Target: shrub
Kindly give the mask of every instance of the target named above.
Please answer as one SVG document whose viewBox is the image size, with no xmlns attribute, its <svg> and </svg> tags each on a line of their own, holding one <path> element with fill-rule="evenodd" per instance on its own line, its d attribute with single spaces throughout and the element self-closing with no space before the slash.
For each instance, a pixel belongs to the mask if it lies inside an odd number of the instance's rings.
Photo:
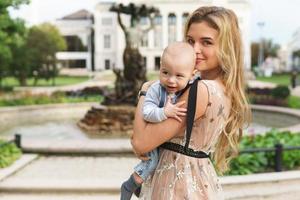
<svg viewBox="0 0 300 200">
<path fill-rule="evenodd" d="M 289 100 L 288 98 L 290 94 L 289 88 L 286 86 L 281 86 L 278 86 L 272 89 L 270 88 L 247 88 L 247 92 L 251 103 L 256 104 L 270 105 L 279 106 L 288 106 L 289 104 Z"/>
<path fill-rule="evenodd" d="M 21 150 L 19 148 L 18 149 L 14 143 L 12 143 L 4 146 L 0 147 L 0 168 L 3 168 L 8 166 L 15 162 L 18 158 L 19 159 L 22 154 Z M 4 143 L 5 143 L 5 141 L 1 140 L 0 141 L 0 145 Z"/>
<path fill-rule="evenodd" d="M 273 171 L 274 166 L 275 152 L 261 152 L 259 153 L 247 153 L 241 154 L 236 158 L 232 160 L 231 165 L 231 170 L 226 174 L 233 175 L 241 175 L 255 173 Z M 284 147 L 291 146 L 300 146 L 300 133 L 296 134 L 289 132 L 280 132 L 273 130 L 264 135 L 246 136 L 243 137 L 240 144 L 240 149 L 264 148 L 268 148 L 274 147 L 275 144 L 281 143 Z M 288 170 L 296 168 L 300 166 L 300 150 L 293 150 L 291 151 L 284 151 L 283 156 L 282 166 L 284 170 Z"/>
<path fill-rule="evenodd" d="M 272 97 L 281 99 L 285 99 L 290 95 L 290 91 L 288 87 L 286 86 L 280 85 L 278 86 L 273 89 L 272 88 L 271 95 Z"/>
<path fill-rule="evenodd" d="M 67 96 L 62 92 L 57 92 L 50 96 L 45 94 L 41 94 L 37 95 L 26 94 L 22 96 L 18 96 L 7 98 L 0 99 L 0 106 L 10 106 L 31 105 L 35 105 L 57 103 L 67 103 L 88 102 L 99 102 L 103 101 L 103 96 L 99 95 L 93 96 L 77 96 L 73 97 L 71 96 Z"/>
</svg>

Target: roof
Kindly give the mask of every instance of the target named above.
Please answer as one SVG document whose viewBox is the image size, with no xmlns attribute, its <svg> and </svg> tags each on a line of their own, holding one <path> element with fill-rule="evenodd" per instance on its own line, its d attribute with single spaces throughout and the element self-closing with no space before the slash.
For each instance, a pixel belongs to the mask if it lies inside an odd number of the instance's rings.
<svg viewBox="0 0 300 200">
<path fill-rule="evenodd" d="M 88 19 L 92 19 L 90 18 L 94 15 L 88 11 L 84 9 L 80 9 L 82 10 L 79 10 L 71 14 L 67 15 L 62 18 L 64 20 L 77 20 Z"/>
</svg>

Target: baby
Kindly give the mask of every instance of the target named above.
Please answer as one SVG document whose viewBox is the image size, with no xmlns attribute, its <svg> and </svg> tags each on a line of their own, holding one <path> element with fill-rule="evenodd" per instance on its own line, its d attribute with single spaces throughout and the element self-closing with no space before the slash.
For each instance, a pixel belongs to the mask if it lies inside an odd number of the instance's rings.
<svg viewBox="0 0 300 200">
<path fill-rule="evenodd" d="M 176 105 L 176 99 L 181 95 L 182 91 L 192 79 L 195 65 L 196 55 L 192 46 L 184 42 L 173 42 L 164 49 L 162 56 L 161 67 L 160 65 L 159 81 L 154 82 L 147 91 L 147 93 L 141 90 L 140 95 L 145 95 L 145 99 L 143 107 L 143 114 L 144 120 L 154 123 L 160 122 L 169 118 L 173 118 L 181 122 L 180 116 L 185 116 L 185 110 Z M 141 185 L 153 172 L 158 164 L 159 156 L 158 149 L 155 149 L 147 154 L 149 160 L 142 161 L 134 168 L 134 172 L 127 181 L 124 182 L 121 187 L 121 200 L 129 200 L 134 192 L 138 196 L 139 196 Z"/>
</svg>

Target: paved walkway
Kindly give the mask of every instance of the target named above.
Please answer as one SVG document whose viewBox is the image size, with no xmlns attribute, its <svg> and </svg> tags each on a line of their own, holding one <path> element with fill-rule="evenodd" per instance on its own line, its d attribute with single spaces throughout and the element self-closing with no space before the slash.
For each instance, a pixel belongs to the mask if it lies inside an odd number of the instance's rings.
<svg viewBox="0 0 300 200">
<path fill-rule="evenodd" d="M 89 200 L 99 199 L 108 200 L 115 200 L 119 199 L 119 187 L 124 179 L 125 181 L 132 172 L 133 166 L 139 161 L 135 158 L 117 157 L 93 157 L 89 156 L 85 157 L 68 157 L 56 156 L 46 157 L 42 156 L 20 171 L 0 183 L 0 199 L 11 200 L 18 200 L 22 199 L 39 200 Z"/>
<path fill-rule="evenodd" d="M 41 156 L 19 171 L 6 179 L 0 183 L 0 199 L 11 200 L 18 200 L 22 199 L 29 200 L 78 200 L 76 199 L 89 200 L 99 199 L 108 200 L 115 200 L 119 199 L 119 189 L 120 185 L 131 173 L 138 160 L 132 157 L 98 157 L 88 156 L 84 157 L 72 156 Z M 280 200 L 285 198 L 291 200 L 298 200 L 296 194 L 299 188 L 300 180 L 300 172 L 296 171 L 291 172 L 273 173 L 263 176 L 259 175 L 224 177 L 220 178 L 224 188 L 226 199 L 237 200 L 252 200 L 265 199 Z M 283 198 L 274 198 L 274 193 L 279 196 Z M 288 179 L 290 184 L 285 184 Z M 274 182 L 270 185 L 269 181 Z M 262 198 L 264 193 L 265 198 Z"/>
<path fill-rule="evenodd" d="M 300 85 L 296 87 L 297 88 L 292 89 L 292 93 L 291 91 L 292 95 L 300 97 Z"/>
</svg>

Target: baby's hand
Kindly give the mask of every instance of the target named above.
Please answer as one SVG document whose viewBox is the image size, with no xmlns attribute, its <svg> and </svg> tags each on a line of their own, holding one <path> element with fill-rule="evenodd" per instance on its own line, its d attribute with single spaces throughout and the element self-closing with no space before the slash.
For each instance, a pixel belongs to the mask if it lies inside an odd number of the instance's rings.
<svg viewBox="0 0 300 200">
<path fill-rule="evenodd" d="M 182 121 L 180 117 L 181 116 L 185 116 L 186 114 L 186 108 L 181 108 L 180 106 L 184 104 L 184 102 L 179 102 L 175 104 L 172 104 L 171 101 L 171 97 L 169 96 L 167 100 L 167 102 L 164 108 L 164 113 L 167 117 L 171 117 L 174 118 L 180 122 Z"/>
</svg>

